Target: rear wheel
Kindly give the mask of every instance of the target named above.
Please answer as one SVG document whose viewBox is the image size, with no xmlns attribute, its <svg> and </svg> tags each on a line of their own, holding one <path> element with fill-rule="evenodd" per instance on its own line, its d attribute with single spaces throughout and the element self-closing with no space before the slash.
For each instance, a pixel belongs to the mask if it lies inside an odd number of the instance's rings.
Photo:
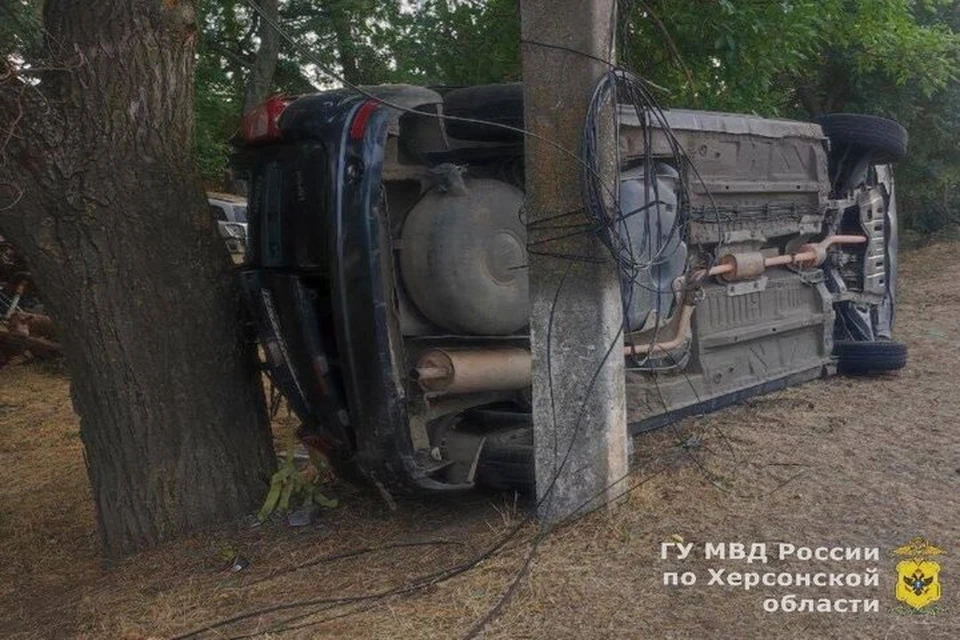
<svg viewBox="0 0 960 640">
<path fill-rule="evenodd" d="M 444 96 L 444 113 L 450 116 L 500 124 L 521 130 L 524 126 L 523 105 L 523 89 L 521 83 L 510 83 L 473 86 L 452 90 Z M 476 141 L 495 141 L 502 142 L 522 140 L 522 135 L 516 131 L 481 122 L 468 122 L 451 120 L 446 123 L 447 131 L 454 138 Z"/>
<path fill-rule="evenodd" d="M 851 341 L 841 340 L 834 343 L 834 354 L 838 360 L 838 372 L 846 374 L 859 375 L 894 371 L 902 368 L 906 365 L 907 357 L 907 346 L 901 343 L 892 341 Z"/>
<path fill-rule="evenodd" d="M 477 479 L 480 484 L 496 489 L 517 491 L 532 494 L 535 488 L 535 471 L 532 426 L 523 426 L 492 433 L 487 436 L 477 466 Z"/>
<path fill-rule="evenodd" d="M 867 115 L 838 113 L 821 116 L 817 120 L 834 146 L 834 153 L 847 151 L 852 148 L 872 152 L 872 161 L 876 164 L 894 163 L 906 157 L 908 142 L 908 134 L 905 128 L 895 121 L 885 118 Z"/>
</svg>

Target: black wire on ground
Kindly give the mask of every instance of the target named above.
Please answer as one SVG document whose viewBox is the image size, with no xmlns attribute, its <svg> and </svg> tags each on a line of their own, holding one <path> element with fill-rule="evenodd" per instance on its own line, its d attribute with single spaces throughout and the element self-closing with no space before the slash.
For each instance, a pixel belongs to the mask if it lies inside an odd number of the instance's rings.
<svg viewBox="0 0 960 640">
<path fill-rule="evenodd" d="M 643 129 L 647 160 L 646 177 L 653 177 L 656 208 L 660 206 L 652 160 L 652 139 L 654 126 L 666 136 L 678 166 L 690 169 L 703 183 L 692 164 L 682 165 L 686 158 L 661 109 L 642 81 L 625 71 L 607 63 L 611 69 L 598 84 L 586 123 L 583 141 L 579 153 L 574 153 L 556 142 L 522 128 L 477 119 L 419 112 L 384 100 L 328 71 L 321 62 L 261 10 L 254 0 L 246 0 L 251 8 L 289 43 L 329 76 L 370 99 L 402 112 L 426 115 L 445 120 L 487 125 L 515 132 L 547 144 L 579 165 L 583 179 L 585 210 L 594 223 L 577 230 L 577 234 L 595 233 L 608 248 L 623 282 L 625 273 L 633 283 L 641 271 L 656 266 L 666 243 L 658 249 L 651 261 L 644 263 L 637 262 L 628 233 L 626 242 L 616 232 L 628 217 L 641 212 L 619 212 L 618 179 L 612 188 L 604 182 L 598 163 L 600 158 L 597 147 L 598 115 L 607 102 L 612 102 L 616 126 L 618 116 L 616 92 L 620 89 L 629 97 Z M 374 601 L 415 592 L 462 574 L 501 551 L 518 532 L 533 520 L 537 509 L 550 495 L 567 462 L 581 427 L 587 399 L 591 396 L 599 374 L 614 349 L 622 343 L 623 327 L 592 376 L 574 426 L 574 435 L 548 486 L 528 515 L 497 542 L 470 560 L 423 576 L 406 585 L 368 594 L 335 598 L 317 598 L 286 602 L 245 612 L 207 625 L 176 637 L 180 640 L 189 638 L 255 617 L 292 609 L 316 606 L 334 607 L 354 603 Z M 478 633 L 503 610 L 523 576 L 528 572 L 537 548 L 548 533 L 568 520 L 574 521 L 586 514 L 578 512 L 631 476 L 629 472 L 582 505 L 573 515 L 551 529 L 543 528 L 535 537 L 529 553 L 516 577 L 492 610 L 471 629 L 471 634 Z M 575 262 L 596 261 L 592 258 L 544 253 L 569 262 L 564 280 Z M 552 327 L 553 318 L 563 285 L 563 279 L 555 293 L 547 327 Z M 678 215 L 667 237 L 682 233 L 682 215 Z M 637 482 L 616 497 L 622 497 L 659 474 L 659 472 Z M 312 611 L 287 619 L 283 624 L 315 615 L 322 611 Z M 303 628 L 341 617 L 335 616 L 295 627 Z M 681 202 L 686 202 L 685 183 L 680 179 Z M 548 375 L 552 379 L 549 361 L 551 350 L 548 339 Z M 296 628 L 288 626 L 274 630 L 281 633 Z M 369 553 L 378 549 L 366 549 L 358 553 Z M 645 242 L 650 242 L 651 234 L 646 234 Z M 554 404 L 552 419 L 556 422 Z M 649 120 L 652 113 L 655 123 Z"/>
<path fill-rule="evenodd" d="M 462 547 L 467 546 L 461 541 L 439 539 L 441 540 L 434 540 L 403 542 L 385 544 L 375 547 L 356 548 L 343 552 L 331 554 L 310 560 L 242 584 L 241 587 L 249 587 L 269 581 L 288 574 L 297 572 L 310 567 L 335 561 L 350 559 L 395 549 L 435 546 L 457 546 Z"/>
</svg>

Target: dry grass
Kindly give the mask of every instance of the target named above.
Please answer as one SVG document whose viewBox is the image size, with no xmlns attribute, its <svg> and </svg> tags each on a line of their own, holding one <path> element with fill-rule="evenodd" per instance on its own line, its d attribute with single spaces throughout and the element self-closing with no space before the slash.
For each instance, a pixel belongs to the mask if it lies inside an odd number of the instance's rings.
<svg viewBox="0 0 960 640">
<path fill-rule="evenodd" d="M 960 638 L 960 443 L 960 373 L 956 366 L 960 353 L 960 245 L 933 245 L 904 256 L 898 335 L 910 344 L 911 362 L 901 375 L 877 379 L 832 378 L 757 399 L 639 440 L 636 481 L 647 479 L 616 511 L 593 514 L 545 539 L 514 599 L 485 634 L 497 638 L 659 637 L 664 638 Z M 388 589 L 470 557 L 522 521 L 529 506 L 495 494 L 461 502 L 405 503 L 393 514 L 374 499 L 353 495 L 315 526 L 295 531 L 279 524 L 253 529 L 230 528 L 134 557 L 107 571 L 99 565 L 92 510 L 65 376 L 32 366 L 0 369 L 0 635 L 16 638 L 166 638 L 227 616 L 291 600 L 338 597 Z M 840 589 L 796 591 L 811 596 L 879 597 L 882 611 L 865 615 L 762 613 L 762 599 L 794 590 L 749 591 L 718 587 L 664 588 L 659 575 L 680 565 L 658 559 L 659 543 L 676 535 L 699 545 L 707 541 L 789 541 L 797 544 L 878 546 L 885 552 L 921 534 L 951 553 L 943 561 L 943 598 L 934 615 L 902 615 L 893 608 L 894 558 L 885 555 L 879 561 L 881 588 L 857 594 Z M 206 637 L 311 638 L 458 637 L 488 611 L 511 581 L 526 554 L 533 530 L 526 526 L 507 550 L 466 573 L 420 593 L 327 609 L 317 605 L 249 619 Z M 299 565 L 331 553 L 396 541 L 447 539 L 461 544 L 396 549 L 294 569 Z M 223 571 L 220 551 L 229 546 L 249 558 L 250 568 L 236 575 Z M 693 433 L 703 436 L 703 446 L 688 453 L 673 443 Z M 285 633 L 268 633 L 280 619 L 310 614 L 288 624 L 308 626 Z M 822 569 L 822 564 L 777 563 L 760 569 Z M 706 562 L 695 559 L 683 564 L 706 578 Z"/>
</svg>

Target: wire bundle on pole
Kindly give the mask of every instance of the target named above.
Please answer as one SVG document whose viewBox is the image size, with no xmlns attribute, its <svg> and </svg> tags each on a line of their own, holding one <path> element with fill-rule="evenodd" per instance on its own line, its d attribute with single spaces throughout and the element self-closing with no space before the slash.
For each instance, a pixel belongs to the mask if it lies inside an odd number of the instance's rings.
<svg viewBox="0 0 960 640">
<path fill-rule="evenodd" d="M 655 220 L 658 225 L 660 204 L 653 153 L 653 138 L 657 131 L 664 135 L 676 166 L 687 168 L 702 182 L 670 128 L 665 114 L 644 80 L 606 60 L 601 60 L 609 69 L 598 82 L 588 108 L 580 149 L 576 153 L 551 140 L 523 128 L 478 119 L 421 112 L 380 98 L 327 69 L 321 60 L 289 34 L 275 19 L 265 14 L 255 0 L 245 0 L 251 9 L 307 60 L 335 81 L 359 94 L 398 111 L 450 121 L 484 125 L 518 133 L 548 145 L 580 166 L 583 207 L 529 224 L 530 228 L 551 229 L 563 234 L 529 243 L 529 252 L 573 261 L 595 261 L 594 257 L 555 255 L 541 247 L 560 238 L 594 233 L 605 246 L 615 264 L 621 281 L 652 289 L 639 280 L 643 272 L 665 262 L 670 256 L 663 251 L 671 242 L 662 242 L 648 261 L 639 260 L 625 223 L 630 216 L 646 215 L 644 244 L 656 238 L 683 238 L 688 196 L 684 180 L 679 180 L 679 214 L 669 230 L 652 227 Z M 280 621 L 259 633 L 282 633 L 317 625 L 370 610 L 376 601 L 417 592 L 463 574 L 505 549 L 523 528 L 533 521 L 538 507 L 548 498 L 567 463 L 582 426 L 587 402 L 608 357 L 621 357 L 625 327 L 620 330 L 591 377 L 575 421 L 573 437 L 547 488 L 527 515 L 491 546 L 465 561 L 418 577 L 403 586 L 355 596 L 311 598 L 274 604 L 216 621 L 177 636 L 174 640 L 197 637 L 209 631 L 222 638 L 221 628 L 265 615 L 297 609 L 311 609 Z M 613 175 L 605 176 L 599 140 L 605 108 L 613 109 L 610 124 L 618 132 L 620 120 L 619 104 L 632 108 L 643 131 L 645 183 L 654 187 L 654 201 L 636 211 L 621 212 L 619 198 L 620 168 L 616 161 Z M 530 568 L 536 549 L 551 531 L 582 518 L 582 509 L 632 477 L 630 471 L 587 500 L 569 517 L 551 529 L 543 528 L 535 534 L 520 569 L 494 607 L 467 632 L 466 637 L 475 637 L 501 612 Z M 611 498 L 616 501 L 665 471 L 661 469 L 626 486 Z M 361 607 L 313 621 L 291 624 L 353 603 Z M 561 224 L 560 220 L 585 210 L 588 224 Z M 525 42 L 531 45 L 569 51 L 597 61 L 597 57 L 548 43 Z M 683 441 L 672 445 L 704 469 Z M 561 281 L 550 312 L 550 327 L 564 285 Z M 338 554 L 338 558 L 374 552 L 376 548 Z M 547 369 L 551 379 L 550 358 L 551 344 L 548 337 Z M 257 634 L 229 636 L 238 640 Z M 657 207 L 655 216 L 648 215 L 650 207 Z M 657 318 L 662 316 L 657 295 Z"/>
</svg>

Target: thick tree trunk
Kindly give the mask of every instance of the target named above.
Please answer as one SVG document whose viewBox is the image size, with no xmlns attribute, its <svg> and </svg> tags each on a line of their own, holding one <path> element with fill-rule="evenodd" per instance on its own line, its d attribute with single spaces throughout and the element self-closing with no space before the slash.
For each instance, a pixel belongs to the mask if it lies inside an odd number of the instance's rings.
<svg viewBox="0 0 960 640">
<path fill-rule="evenodd" d="M 275 463 L 253 349 L 241 325 L 242 304 L 225 252 L 208 211 L 193 162 L 193 70 L 196 30 L 192 2 L 179 0 L 45 0 L 44 19 L 53 52 L 67 69 L 43 73 L 36 88 L 9 77 L 0 86 L 0 132 L 13 123 L 12 115 L 24 111 L 0 163 L 0 228 L 26 256 L 47 304 L 63 328 L 76 409 L 105 553 L 114 557 L 242 515 L 258 503 Z"/>
<path fill-rule="evenodd" d="M 338 7 L 333 10 L 332 20 L 339 60 L 341 65 L 341 72 L 343 79 L 352 84 L 358 84 L 362 82 L 356 45 L 350 23 L 351 16 L 342 8 Z"/>
<path fill-rule="evenodd" d="M 270 25 L 268 21 L 261 18 L 259 33 L 260 43 L 254 63 L 247 80 L 245 91 L 244 106 L 245 113 L 264 101 L 271 91 L 278 58 L 280 39 L 279 33 Z M 258 4 L 268 17 L 275 22 L 279 19 L 279 0 L 258 0 Z"/>
<path fill-rule="evenodd" d="M 801 84 L 796 88 L 796 93 L 802 106 L 810 118 L 816 118 L 823 115 L 823 109 L 814 89 L 810 84 Z"/>
</svg>

